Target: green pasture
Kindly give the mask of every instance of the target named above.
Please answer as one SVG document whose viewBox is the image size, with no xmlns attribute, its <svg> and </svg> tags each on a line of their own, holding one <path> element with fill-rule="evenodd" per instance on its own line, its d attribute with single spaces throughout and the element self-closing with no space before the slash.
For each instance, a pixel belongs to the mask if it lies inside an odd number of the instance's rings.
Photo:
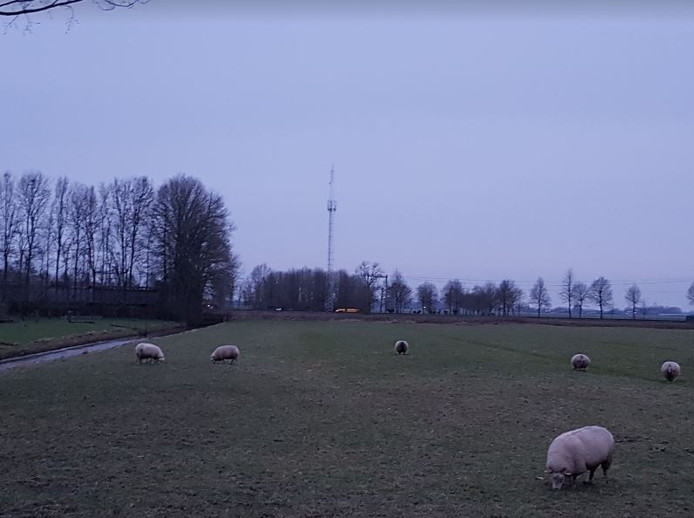
<svg viewBox="0 0 694 518">
<path fill-rule="evenodd" d="M 156 320 L 130 319 L 113 319 L 94 317 L 75 317 L 72 323 L 64 318 L 50 319 L 46 318 L 21 320 L 0 323 L 0 358 L 53 349 L 58 347 L 109 339 L 125 336 L 145 334 L 171 328 L 177 326 L 175 322 Z"/>
<path fill-rule="evenodd" d="M 388 323 L 349 321 L 238 321 L 152 340 L 166 353 L 166 363 L 136 365 L 133 345 L 38 366 L 0 371 L 0 516 L 137 517 L 607 517 L 694 516 L 694 400 L 689 379 L 694 368 L 694 332 L 682 330 L 503 325 Z M 609 483 L 598 473 L 593 484 L 552 492 L 543 471 L 549 442 L 561 432 L 590 423 L 611 429 L 617 442 Z M 208 358 L 215 345 L 230 343 L 241 347 L 241 360 L 234 366 L 212 364 Z M 659 371 L 662 361 L 678 360 L 684 372 L 674 383 L 666 383 Z M 588 354 L 593 362 L 586 373 L 572 372 L 568 361 L 576 351 Z M 409 340 L 410 354 L 397 357 L 392 348 L 397 339 Z"/>
</svg>

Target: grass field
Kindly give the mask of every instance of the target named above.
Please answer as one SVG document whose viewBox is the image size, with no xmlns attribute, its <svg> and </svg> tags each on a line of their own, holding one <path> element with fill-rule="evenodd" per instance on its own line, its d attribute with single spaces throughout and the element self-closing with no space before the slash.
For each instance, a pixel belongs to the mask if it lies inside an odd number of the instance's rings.
<svg viewBox="0 0 694 518">
<path fill-rule="evenodd" d="M 221 516 L 353 517 L 609 517 L 694 516 L 694 402 L 689 376 L 694 362 L 693 331 L 518 325 L 469 325 L 357 322 L 239 321 L 154 340 L 164 348 L 168 361 L 159 365 L 135 365 L 132 346 L 32 368 L 0 372 L 0 515 L 16 517 L 60 516 L 205 517 Z M 594 484 L 552 492 L 543 473 L 547 447 L 556 434 L 586 424 L 606 425 L 618 441 L 609 483 L 598 473 Z M 241 360 L 236 366 L 212 365 L 208 358 L 214 345 L 231 342 L 241 347 Z M 665 359 L 679 360 L 684 374 L 673 383 L 665 383 L 658 369 Z M 586 352 L 594 361 L 586 373 L 572 372 L 568 362 L 574 352 Z M 399 337 L 410 341 L 411 353 L 397 357 L 391 347 Z"/>
<path fill-rule="evenodd" d="M 168 321 L 135 319 L 114 319 L 100 318 L 77 320 L 70 322 L 65 319 L 51 319 L 43 318 L 41 319 L 0 323 L 0 359 L 18 355 L 49 350 L 61 347 L 116 338 L 126 336 L 150 333 L 172 328 L 180 324 Z"/>
</svg>

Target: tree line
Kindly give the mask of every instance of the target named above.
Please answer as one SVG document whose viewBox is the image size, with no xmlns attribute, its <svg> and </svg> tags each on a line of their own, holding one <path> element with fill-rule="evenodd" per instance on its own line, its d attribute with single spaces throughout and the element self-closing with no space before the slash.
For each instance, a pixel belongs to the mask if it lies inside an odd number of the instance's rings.
<svg viewBox="0 0 694 518">
<path fill-rule="evenodd" d="M 362 312 L 386 312 L 401 313 L 405 311 L 432 313 L 442 312 L 454 315 L 511 316 L 530 311 L 536 311 L 538 316 L 551 308 L 551 297 L 543 278 L 539 277 L 525 298 L 523 290 L 510 278 L 497 283 L 491 282 L 466 288 L 459 279 L 448 280 L 440 289 L 432 282 L 426 281 L 413 288 L 409 286 L 403 274 L 398 269 L 388 276 L 377 262 L 363 261 L 351 274 L 345 270 L 333 271 L 335 293 L 328 293 L 327 271 L 320 269 L 303 268 L 286 271 L 274 271 L 265 264 L 257 265 L 240 285 L 239 303 L 243 308 L 271 310 L 275 309 L 321 311 L 327 306 L 358 309 Z M 569 269 L 561 282 L 559 297 L 565 305 L 570 319 L 576 314 L 580 319 L 586 306 L 593 304 L 598 308 L 600 319 L 613 306 L 614 300 L 611 282 L 602 275 L 589 284 L 576 280 L 573 270 Z M 625 297 L 634 319 L 643 308 L 644 301 L 640 288 L 635 284 L 628 288 Z M 691 300 L 694 300 L 694 288 L 690 288 Z M 333 298 L 334 304 L 327 304 Z"/>
<path fill-rule="evenodd" d="M 110 303 L 132 308 L 143 303 L 137 292 L 150 292 L 149 305 L 155 307 L 158 315 L 196 323 L 201 321 L 204 303 L 226 309 L 235 303 L 247 309 L 287 309 L 317 311 L 340 308 L 356 308 L 363 312 L 441 312 L 460 315 L 516 315 L 535 310 L 538 316 L 551 307 L 550 293 L 541 276 L 526 295 L 512 279 L 466 287 L 456 278 L 439 288 L 428 280 L 412 288 L 398 269 L 387 275 L 378 262 L 363 261 L 351 273 L 343 269 L 329 274 L 319 267 L 274 271 L 265 264 L 257 265 L 243 281 L 239 281 L 239 258 L 233 251 L 231 237 L 234 227 L 221 196 L 207 189 L 199 180 L 185 175 L 176 176 L 157 188 L 147 176 L 113 180 L 95 187 L 61 177 L 53 181 L 38 171 L 28 171 L 17 177 L 5 171 L 0 182 L 0 300 L 9 311 L 22 312 L 50 308 L 60 311 L 97 302 L 96 294 L 108 290 Z M 585 306 L 594 303 L 601 316 L 615 304 L 610 281 L 602 276 L 587 284 L 578 280 L 570 268 L 562 280 L 559 295 L 570 316 L 582 317 Z M 634 318 L 646 306 L 639 286 L 629 286 L 625 297 Z M 694 304 L 694 282 L 686 294 Z"/>
<path fill-rule="evenodd" d="M 197 179 L 184 175 L 175 176 L 156 189 L 150 179 L 145 176 L 112 180 L 97 187 L 69 181 L 68 177 L 60 177 L 54 182 L 39 171 L 27 171 L 17 178 L 10 172 L 4 172 L 0 182 L 0 272 L 1 301 L 15 311 L 93 302 L 96 289 L 111 289 L 123 304 L 137 290 L 157 290 L 157 305 L 160 315 L 196 323 L 201 319 L 203 298 L 223 304 L 232 296 L 240 264 L 231 244 L 232 223 L 222 197 L 210 191 Z"/>
</svg>

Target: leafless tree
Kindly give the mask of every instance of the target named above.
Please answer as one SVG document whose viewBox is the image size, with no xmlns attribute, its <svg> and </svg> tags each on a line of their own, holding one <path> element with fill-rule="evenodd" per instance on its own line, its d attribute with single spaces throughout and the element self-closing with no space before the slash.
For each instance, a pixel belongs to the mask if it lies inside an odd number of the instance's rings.
<svg viewBox="0 0 694 518">
<path fill-rule="evenodd" d="M 573 270 L 569 269 L 565 275 L 563 280 L 559 294 L 562 301 L 566 302 L 568 307 L 569 318 L 572 318 L 572 310 L 573 302 L 575 298 L 575 280 Z"/>
<path fill-rule="evenodd" d="M 139 240 L 138 247 L 140 250 L 140 261 L 136 264 L 137 276 L 140 281 L 139 285 L 153 288 L 153 281 L 155 273 L 154 267 L 155 257 L 155 253 L 153 249 L 153 243 L 154 229 L 153 220 L 150 218 L 145 224 L 143 232 Z"/>
<path fill-rule="evenodd" d="M 39 171 L 25 172 L 20 178 L 18 186 L 18 197 L 24 247 L 24 254 L 23 263 L 25 279 L 25 284 L 28 288 L 30 282 L 35 252 L 37 252 L 39 231 L 45 215 L 50 197 L 49 183 L 47 178 Z"/>
<path fill-rule="evenodd" d="M 133 271 L 139 249 L 139 239 L 145 228 L 145 219 L 153 203 L 154 191 L 150 181 L 145 176 L 128 180 L 115 179 L 110 186 L 111 200 L 113 211 L 113 229 L 115 241 L 112 251 L 113 266 L 118 280 L 119 286 L 125 290 L 133 285 Z"/>
<path fill-rule="evenodd" d="M 53 234 L 55 246 L 55 271 L 54 275 L 57 282 L 59 276 L 59 269 L 60 263 L 64 249 L 66 237 L 66 229 L 68 205 L 68 201 L 69 181 L 67 177 L 63 176 L 56 181 L 53 198 L 52 209 L 54 225 L 54 230 Z"/>
<path fill-rule="evenodd" d="M 503 316 L 509 316 L 515 309 L 522 299 L 522 290 L 518 287 L 516 285 L 514 281 L 508 279 L 501 281 L 497 289 L 497 297 L 501 310 Z"/>
<path fill-rule="evenodd" d="M 85 212 L 84 217 L 85 230 L 84 251 L 88 277 L 90 285 L 95 285 L 97 281 L 97 241 L 99 232 L 101 228 L 101 210 L 98 197 L 93 186 L 89 186 L 84 193 Z"/>
<path fill-rule="evenodd" d="M 241 297 L 243 306 L 255 309 L 270 309 L 324 311 L 326 298 L 328 297 L 327 274 L 326 270 L 304 268 L 285 271 L 273 271 L 264 263 L 253 268 L 241 285 Z M 348 282 L 337 282 L 339 288 L 337 292 L 340 308 L 356 308 L 363 294 L 363 280 L 355 275 L 349 275 L 344 269 L 335 272 L 338 279 Z"/>
<path fill-rule="evenodd" d="M 636 320 L 637 305 L 641 302 L 642 294 L 640 288 L 634 284 L 628 288 L 626 293 L 625 298 L 630 304 L 632 308 L 632 318 Z"/>
<path fill-rule="evenodd" d="M 39 274 L 42 281 L 44 290 L 48 287 L 50 278 L 51 259 L 53 236 L 54 238 L 54 217 L 52 212 L 49 208 L 47 211 L 47 217 L 44 222 L 41 234 L 42 234 L 41 240 L 42 246 L 38 248 L 40 258 L 39 263 L 41 264 Z"/>
<path fill-rule="evenodd" d="M 364 261 L 355 269 L 355 274 L 362 279 L 366 288 L 365 293 L 366 298 L 365 303 L 365 307 L 370 311 L 371 311 L 377 285 L 380 279 L 384 278 L 385 274 L 378 262 L 372 262 Z"/>
<path fill-rule="evenodd" d="M 427 281 L 417 286 L 417 297 L 420 303 L 422 310 L 431 313 L 435 313 L 438 297 L 437 288 L 432 282 Z"/>
<path fill-rule="evenodd" d="M 248 277 L 246 282 L 247 298 L 249 305 L 255 309 L 266 309 L 267 302 L 265 299 L 267 295 L 265 288 L 267 281 L 272 272 L 271 268 L 267 264 L 263 263 L 254 267 Z"/>
<path fill-rule="evenodd" d="M 579 281 L 574 283 L 573 289 L 574 295 L 574 299 L 578 308 L 579 312 L 579 319 L 582 318 L 583 307 L 586 301 L 590 300 L 590 288 L 584 283 Z"/>
<path fill-rule="evenodd" d="M 442 298 L 450 314 L 457 314 L 460 312 L 463 299 L 464 291 L 463 286 L 459 279 L 455 279 L 447 282 L 444 286 L 441 292 Z"/>
<path fill-rule="evenodd" d="M 66 261 L 69 255 L 72 263 L 72 274 L 71 278 L 72 292 L 73 296 L 76 296 L 80 279 L 84 271 L 85 260 L 84 259 L 84 244 L 86 233 L 87 204 L 86 202 L 89 188 L 85 185 L 80 183 L 73 183 L 70 190 L 68 214 L 68 218 L 70 230 L 69 236 L 69 243 L 66 248 Z"/>
<path fill-rule="evenodd" d="M 211 300 L 217 308 L 224 309 L 228 309 L 233 304 L 233 295 L 235 291 L 240 267 L 240 260 L 238 256 L 230 250 L 228 263 L 222 268 L 218 268 L 213 276 L 211 275 L 210 280 L 205 290 L 205 297 Z"/>
<path fill-rule="evenodd" d="M 476 285 L 463 297 L 464 304 L 464 308 L 468 314 L 479 315 L 483 314 L 484 308 L 482 289 L 480 286 Z"/>
<path fill-rule="evenodd" d="M 590 288 L 590 299 L 598 305 L 600 312 L 600 319 L 603 319 L 604 308 L 609 307 L 613 300 L 612 288 L 610 282 L 605 277 L 601 276 L 593 282 Z"/>
<path fill-rule="evenodd" d="M 184 319 L 190 324 L 198 324 L 202 317 L 202 302 L 206 292 L 220 276 L 228 275 L 233 272 L 234 258 L 231 247 L 230 235 L 234 227 L 229 220 L 228 212 L 221 196 L 206 189 L 200 181 L 189 176 L 180 175 L 167 182 L 158 189 L 154 208 L 156 252 L 162 262 L 160 270 L 170 309 L 180 318 Z"/>
<path fill-rule="evenodd" d="M 481 314 L 491 315 L 495 314 L 499 308 L 498 288 L 494 282 L 487 282 L 482 286 L 475 286 L 473 290 L 475 293 L 482 309 Z"/>
<path fill-rule="evenodd" d="M 412 294 L 412 289 L 407 284 L 401 273 L 396 269 L 392 276 L 392 281 L 388 287 L 388 295 L 392 300 L 395 313 L 401 313 L 405 305 L 409 304 Z"/>
<path fill-rule="evenodd" d="M 10 269 L 10 259 L 14 248 L 15 234 L 17 232 L 18 220 L 17 206 L 14 195 L 15 183 L 11 173 L 7 170 L 3 175 L 2 182 L 0 186 L 0 226 L 2 230 L 0 248 L 2 252 L 3 264 L 3 288 L 2 299 L 5 300 L 6 295 Z"/>
<path fill-rule="evenodd" d="M 366 286 L 363 278 L 356 274 L 350 274 L 344 270 L 339 270 L 338 272 L 334 272 L 336 281 L 335 306 L 338 308 L 357 308 L 364 312 L 369 312 L 370 308 L 367 304 L 368 295 Z"/>
<path fill-rule="evenodd" d="M 648 313 L 648 304 L 645 298 L 646 297 L 642 297 L 640 311 L 642 318 L 646 318 L 646 317 Z"/>
<path fill-rule="evenodd" d="M 111 191 L 108 185 L 102 183 L 99 187 L 98 194 L 98 201 L 99 211 L 98 218 L 99 224 L 98 241 L 96 244 L 97 252 L 96 254 L 97 258 L 99 281 L 102 285 L 111 285 L 110 274 L 111 276 L 109 258 L 111 254 L 110 244 L 112 240 L 111 225 Z M 150 241 L 148 246 L 151 250 L 153 235 L 152 229 L 155 223 L 151 218 L 148 227 L 150 230 Z"/>
<path fill-rule="evenodd" d="M 687 298 L 690 304 L 690 305 L 694 305 L 694 282 L 692 282 L 692 283 L 689 287 L 687 293 Z"/>
<path fill-rule="evenodd" d="M 538 277 L 537 281 L 532 288 L 530 292 L 530 298 L 531 302 L 537 305 L 537 316 L 540 317 L 542 310 L 550 307 L 551 299 L 542 277 Z"/>
</svg>

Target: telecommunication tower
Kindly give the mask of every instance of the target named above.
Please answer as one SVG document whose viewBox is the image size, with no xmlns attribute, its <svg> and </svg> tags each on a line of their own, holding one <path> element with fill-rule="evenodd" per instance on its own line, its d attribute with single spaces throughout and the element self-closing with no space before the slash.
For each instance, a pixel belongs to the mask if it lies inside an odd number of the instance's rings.
<svg viewBox="0 0 694 518">
<path fill-rule="evenodd" d="M 333 252 L 334 214 L 337 209 L 337 204 L 334 198 L 334 167 L 331 166 L 329 188 L 329 198 L 327 204 L 327 208 L 329 215 L 328 244 L 328 255 L 327 276 L 328 286 L 325 307 L 326 311 L 332 312 L 334 308 L 335 291 L 335 287 L 333 271 Z"/>
</svg>

